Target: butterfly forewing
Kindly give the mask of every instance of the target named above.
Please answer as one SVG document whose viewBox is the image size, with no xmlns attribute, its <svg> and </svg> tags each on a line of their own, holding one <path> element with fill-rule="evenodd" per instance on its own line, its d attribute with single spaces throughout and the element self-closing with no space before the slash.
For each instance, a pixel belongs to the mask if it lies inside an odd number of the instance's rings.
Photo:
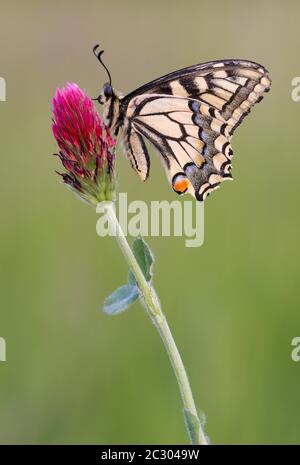
<svg viewBox="0 0 300 465">
<path fill-rule="evenodd" d="M 230 170 L 231 166 L 230 160 L 233 154 L 230 142 L 233 132 L 255 103 L 261 99 L 263 93 L 269 90 L 271 82 L 267 72 L 263 67 L 253 62 L 234 60 L 229 60 L 222 62 L 212 62 L 183 69 L 160 78 L 138 89 L 123 99 L 123 108 L 126 108 L 123 130 L 123 138 L 126 153 L 133 167 L 144 181 L 148 177 L 150 165 L 149 157 L 143 138 L 151 142 L 161 155 L 168 177 L 173 188 L 178 193 L 189 192 L 199 200 L 204 200 L 211 191 L 217 188 L 222 181 L 231 178 Z"/>
</svg>

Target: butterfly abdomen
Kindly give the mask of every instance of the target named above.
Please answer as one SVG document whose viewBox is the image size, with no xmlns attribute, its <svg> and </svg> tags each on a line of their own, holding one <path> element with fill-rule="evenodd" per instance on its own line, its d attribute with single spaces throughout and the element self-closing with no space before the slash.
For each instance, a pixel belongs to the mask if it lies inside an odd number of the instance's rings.
<svg viewBox="0 0 300 465">
<path fill-rule="evenodd" d="M 115 90 L 110 97 L 106 101 L 104 104 L 103 115 L 106 124 L 113 134 L 117 136 L 119 128 L 122 123 L 124 118 L 124 114 L 120 110 L 120 98 L 116 95 Z"/>
</svg>

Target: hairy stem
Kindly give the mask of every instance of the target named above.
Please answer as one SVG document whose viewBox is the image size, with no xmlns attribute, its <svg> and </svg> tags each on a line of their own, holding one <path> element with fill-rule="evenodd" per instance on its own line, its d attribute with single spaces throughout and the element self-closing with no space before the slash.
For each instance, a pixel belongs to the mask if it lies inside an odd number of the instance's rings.
<svg viewBox="0 0 300 465">
<path fill-rule="evenodd" d="M 137 282 L 142 300 L 148 314 L 158 331 L 166 349 L 176 377 L 184 407 L 185 417 L 185 421 L 192 444 L 203 445 L 208 444 L 200 421 L 198 415 L 186 371 L 166 319 L 162 311 L 159 300 L 153 287 L 145 278 L 143 273 L 130 247 L 116 216 L 114 202 L 102 202 L 111 228 L 124 255 L 126 262 L 133 273 Z"/>
</svg>

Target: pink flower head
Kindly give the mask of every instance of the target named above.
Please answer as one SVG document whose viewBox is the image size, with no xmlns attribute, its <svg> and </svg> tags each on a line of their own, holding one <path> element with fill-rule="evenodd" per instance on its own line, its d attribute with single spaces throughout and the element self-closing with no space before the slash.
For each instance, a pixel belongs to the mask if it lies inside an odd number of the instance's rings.
<svg viewBox="0 0 300 465">
<path fill-rule="evenodd" d="M 58 155 L 67 172 L 59 173 L 62 177 L 64 182 L 79 194 L 85 200 L 93 204 L 103 200 L 112 200 L 115 186 L 115 172 L 114 167 L 115 157 L 114 153 L 115 141 L 110 135 L 108 129 L 104 124 L 92 101 L 76 84 L 69 83 L 62 90 L 57 89 L 53 102 L 53 121 L 52 130 L 60 150 Z"/>
</svg>

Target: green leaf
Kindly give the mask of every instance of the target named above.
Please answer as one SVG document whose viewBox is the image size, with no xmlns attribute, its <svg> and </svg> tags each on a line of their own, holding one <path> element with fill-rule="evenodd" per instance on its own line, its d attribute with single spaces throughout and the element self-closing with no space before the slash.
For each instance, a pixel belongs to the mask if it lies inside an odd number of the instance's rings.
<svg viewBox="0 0 300 465">
<path fill-rule="evenodd" d="M 189 433 L 190 439 L 192 444 L 198 444 L 199 438 L 200 426 L 199 419 L 192 413 L 189 410 L 185 409 L 183 410 L 184 414 L 184 417 L 187 428 Z"/>
<path fill-rule="evenodd" d="M 144 275 L 147 281 L 151 281 L 153 274 L 152 267 L 153 269 L 154 258 L 153 254 L 149 247 L 143 238 L 136 238 L 132 244 L 132 248 L 133 252 Z M 129 282 L 133 283 L 132 282 L 132 278 L 135 279 L 134 276 L 129 275 Z"/>
<path fill-rule="evenodd" d="M 109 296 L 105 299 L 103 309 L 104 313 L 111 315 L 117 315 L 125 310 L 134 302 L 139 298 L 139 293 L 138 289 L 136 285 L 128 285 L 128 284 L 119 288 Z"/>
</svg>

